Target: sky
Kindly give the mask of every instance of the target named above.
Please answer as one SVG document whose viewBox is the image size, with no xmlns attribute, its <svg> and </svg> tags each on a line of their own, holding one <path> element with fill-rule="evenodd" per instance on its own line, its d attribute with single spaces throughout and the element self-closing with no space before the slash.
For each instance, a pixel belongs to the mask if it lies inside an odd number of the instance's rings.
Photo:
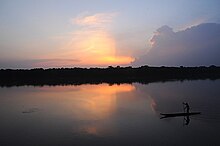
<svg viewBox="0 0 220 146">
<path fill-rule="evenodd" d="M 175 66 L 220 65 L 219 53 L 220 39 L 220 8 L 220 0 L 140 0 L 136 1 L 132 0 L 51 0 L 0 0 L 0 68 L 32 68 L 41 67 L 45 68 L 56 67 L 90 67 L 125 66 L 136 66 L 149 65 L 162 66 L 160 65 Z"/>
</svg>

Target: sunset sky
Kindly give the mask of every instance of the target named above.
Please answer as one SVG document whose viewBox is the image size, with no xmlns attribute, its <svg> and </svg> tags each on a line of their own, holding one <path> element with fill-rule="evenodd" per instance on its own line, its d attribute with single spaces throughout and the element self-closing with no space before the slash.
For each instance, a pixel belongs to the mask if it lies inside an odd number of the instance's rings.
<svg viewBox="0 0 220 146">
<path fill-rule="evenodd" d="M 28 0 L 0 0 L 0 68 L 30 68 L 41 67 L 45 68 L 54 67 L 105 67 L 111 65 L 131 66 L 152 65 L 159 66 L 163 65 L 174 66 L 184 65 L 188 66 L 205 65 L 220 65 L 220 15 L 220 0 L 126 0 Z"/>
</svg>

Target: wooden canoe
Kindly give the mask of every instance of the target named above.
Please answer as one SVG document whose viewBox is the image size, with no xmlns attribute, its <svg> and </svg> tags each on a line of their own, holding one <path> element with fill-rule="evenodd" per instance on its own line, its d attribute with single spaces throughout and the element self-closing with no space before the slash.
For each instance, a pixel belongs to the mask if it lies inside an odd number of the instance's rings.
<svg viewBox="0 0 220 146">
<path fill-rule="evenodd" d="M 183 116 L 187 116 L 194 115 L 201 114 L 201 112 L 191 112 L 189 113 L 160 113 L 160 115 L 162 115 L 166 117 L 172 117 Z"/>
</svg>

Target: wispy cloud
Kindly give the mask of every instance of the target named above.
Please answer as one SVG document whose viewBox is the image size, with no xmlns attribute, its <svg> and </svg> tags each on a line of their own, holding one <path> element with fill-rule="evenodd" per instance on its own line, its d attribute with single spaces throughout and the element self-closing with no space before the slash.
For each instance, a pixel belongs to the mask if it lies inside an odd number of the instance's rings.
<svg viewBox="0 0 220 146">
<path fill-rule="evenodd" d="M 79 62 L 80 62 L 80 60 L 74 59 L 39 59 L 35 60 L 32 60 L 32 66 L 37 67 L 61 67 L 59 66 L 71 67 L 75 64 Z"/>
<path fill-rule="evenodd" d="M 91 15 L 89 15 L 84 13 L 79 15 L 75 18 L 71 19 L 71 21 L 74 25 L 75 24 L 82 26 L 102 26 L 112 22 L 114 17 L 115 17 L 117 13 L 98 13 Z"/>
<path fill-rule="evenodd" d="M 42 68 L 59 67 L 73 67 L 75 64 L 80 63 L 80 60 L 74 59 L 31 59 L 27 60 L 7 60 L 9 61 L 0 60 L 0 68 L 39 68 L 44 67 Z"/>
</svg>

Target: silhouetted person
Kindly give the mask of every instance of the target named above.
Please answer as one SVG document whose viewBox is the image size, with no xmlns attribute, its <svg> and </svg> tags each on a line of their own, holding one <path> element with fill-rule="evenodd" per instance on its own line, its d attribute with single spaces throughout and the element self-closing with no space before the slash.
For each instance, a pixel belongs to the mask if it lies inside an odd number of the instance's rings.
<svg viewBox="0 0 220 146">
<path fill-rule="evenodd" d="M 184 106 L 184 112 L 185 110 L 188 114 L 189 112 L 189 108 L 190 110 L 189 104 L 186 102 L 187 103 L 183 102 Z"/>
</svg>

